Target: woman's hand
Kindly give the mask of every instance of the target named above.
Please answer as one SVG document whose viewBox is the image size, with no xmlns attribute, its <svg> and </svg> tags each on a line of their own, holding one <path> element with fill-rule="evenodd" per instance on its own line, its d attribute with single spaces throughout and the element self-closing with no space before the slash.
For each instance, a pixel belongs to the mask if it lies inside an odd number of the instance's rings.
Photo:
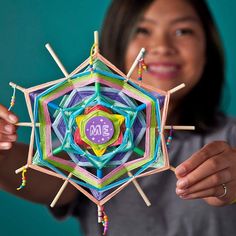
<svg viewBox="0 0 236 236">
<path fill-rule="evenodd" d="M 7 150 L 11 148 L 12 147 L 12 143 L 16 141 L 17 137 L 16 130 L 16 126 L 14 125 L 18 120 L 18 119 L 12 112 L 8 111 L 8 109 L 0 104 L 0 150 Z"/>
<path fill-rule="evenodd" d="M 176 176 L 178 179 L 177 183 L 176 192 L 182 199 L 196 199 L 203 198 L 208 204 L 216 206 L 222 206 L 228 204 L 233 201 L 236 197 L 236 149 L 231 148 L 226 142 L 220 141 L 215 141 L 205 146 L 199 151 L 194 154 L 187 160 L 178 166 L 175 171 Z"/>
</svg>

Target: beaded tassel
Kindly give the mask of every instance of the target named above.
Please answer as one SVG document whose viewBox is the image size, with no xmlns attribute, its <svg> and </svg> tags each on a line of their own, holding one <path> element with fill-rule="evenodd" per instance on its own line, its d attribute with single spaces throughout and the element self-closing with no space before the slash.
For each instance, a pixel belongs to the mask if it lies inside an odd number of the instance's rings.
<svg viewBox="0 0 236 236">
<path fill-rule="evenodd" d="M 147 68 L 147 67 L 145 63 L 144 62 L 144 58 L 143 57 L 139 60 L 138 67 L 138 80 L 141 81 L 142 81 L 142 77 L 143 71 L 144 69 L 146 72 Z"/>
<path fill-rule="evenodd" d="M 106 234 L 108 230 L 108 217 L 105 212 L 104 209 L 104 207 L 102 206 L 98 206 L 98 222 L 101 223 L 102 223 L 103 227 L 103 235 L 107 235 Z"/>
<path fill-rule="evenodd" d="M 108 217 L 105 212 L 104 210 L 103 212 L 103 219 L 102 223 L 104 228 L 103 235 L 106 235 L 108 228 Z"/>
<path fill-rule="evenodd" d="M 17 188 L 18 191 L 25 187 L 26 185 L 26 178 L 25 174 L 27 171 L 25 168 L 22 172 L 22 182 L 20 186 L 20 187 Z"/>
<path fill-rule="evenodd" d="M 14 85 L 13 89 L 13 93 L 11 99 L 10 105 L 8 109 L 9 112 L 15 104 L 15 96 L 16 92 L 16 88 Z"/>
<path fill-rule="evenodd" d="M 173 127 L 171 126 L 170 132 L 168 137 L 167 139 L 166 146 L 167 144 L 167 149 L 170 149 L 170 145 L 173 138 Z"/>
</svg>

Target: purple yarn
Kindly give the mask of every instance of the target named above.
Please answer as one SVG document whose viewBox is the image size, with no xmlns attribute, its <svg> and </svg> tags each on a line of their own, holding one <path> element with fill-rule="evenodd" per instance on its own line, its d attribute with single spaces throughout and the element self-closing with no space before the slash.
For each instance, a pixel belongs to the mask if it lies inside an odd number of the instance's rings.
<svg viewBox="0 0 236 236">
<path fill-rule="evenodd" d="M 105 196 L 109 194 L 110 191 L 109 190 L 105 191 L 100 191 L 92 189 L 90 189 L 91 192 L 94 197 L 98 200 L 102 200 Z"/>
</svg>

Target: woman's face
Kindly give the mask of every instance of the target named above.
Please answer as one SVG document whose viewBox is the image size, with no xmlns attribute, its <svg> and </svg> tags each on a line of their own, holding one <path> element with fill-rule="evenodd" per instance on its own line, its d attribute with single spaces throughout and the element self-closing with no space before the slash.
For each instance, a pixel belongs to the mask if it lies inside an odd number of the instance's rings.
<svg viewBox="0 0 236 236">
<path fill-rule="evenodd" d="M 206 46 L 205 37 L 202 25 L 198 16 L 190 4 L 185 0 L 155 0 L 150 6 L 144 14 L 142 18 L 138 23 L 133 37 L 130 42 L 125 57 L 126 70 L 128 71 L 141 48 L 143 47 L 146 49 L 145 62 L 147 66 L 147 71 L 143 73 L 143 82 L 145 83 L 166 91 L 175 87 L 182 83 L 185 83 L 186 87 L 181 91 L 176 94 L 176 98 L 180 98 L 189 92 L 196 84 L 199 81 L 202 74 L 205 63 L 205 50 Z M 133 73 L 132 78 L 138 78 L 137 70 Z"/>
</svg>

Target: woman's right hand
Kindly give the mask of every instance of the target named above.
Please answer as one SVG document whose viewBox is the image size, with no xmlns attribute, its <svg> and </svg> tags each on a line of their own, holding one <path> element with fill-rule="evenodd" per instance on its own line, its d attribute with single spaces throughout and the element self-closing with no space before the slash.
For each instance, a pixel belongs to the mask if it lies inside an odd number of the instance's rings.
<svg viewBox="0 0 236 236">
<path fill-rule="evenodd" d="M 16 141 L 17 139 L 16 128 L 15 124 L 18 122 L 18 118 L 10 111 L 8 111 L 8 109 L 2 105 L 0 103 L 0 150 L 7 150 L 11 148 L 12 147 L 12 143 Z"/>
</svg>

